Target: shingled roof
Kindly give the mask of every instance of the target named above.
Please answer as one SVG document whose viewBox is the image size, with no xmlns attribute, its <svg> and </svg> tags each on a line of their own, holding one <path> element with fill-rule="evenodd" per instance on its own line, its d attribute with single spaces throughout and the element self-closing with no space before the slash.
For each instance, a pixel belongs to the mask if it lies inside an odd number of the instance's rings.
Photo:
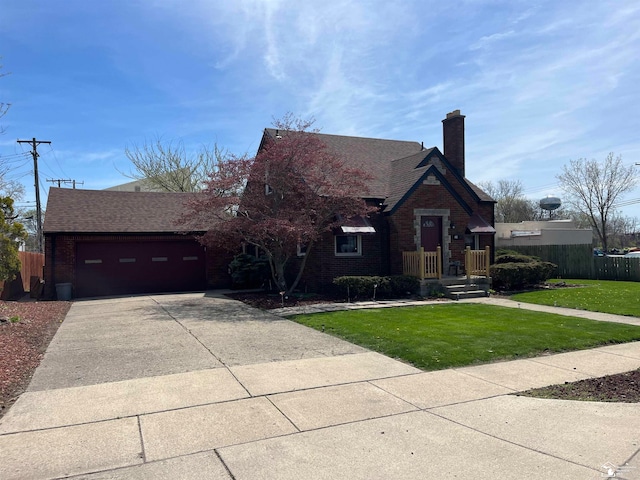
<svg viewBox="0 0 640 480">
<path fill-rule="evenodd" d="M 386 198 L 389 194 L 389 180 L 391 172 L 391 161 L 418 153 L 424 149 L 419 142 L 380 139 L 374 138 L 343 136 L 317 133 L 318 137 L 349 166 L 365 170 L 373 177 L 369 184 L 369 191 L 366 197 L 371 198 Z M 265 132 L 269 137 L 276 138 L 277 129 L 266 128 Z"/>
<path fill-rule="evenodd" d="M 369 192 L 362 196 L 368 198 L 386 199 L 385 204 L 389 210 L 393 209 L 420 178 L 430 165 L 418 167 L 425 158 L 434 151 L 442 155 L 436 147 L 425 149 L 422 144 L 417 142 L 334 135 L 317 133 L 318 137 L 337 155 L 344 160 L 347 165 L 364 170 L 374 177 L 369 183 Z M 477 196 L 480 201 L 494 201 L 491 197 L 465 178 L 461 181 L 467 184 L 470 190 Z M 265 128 L 265 135 L 273 139 L 280 135 L 286 135 L 286 132 L 270 128 Z M 453 168 L 448 164 L 449 169 Z"/>
<path fill-rule="evenodd" d="M 206 231 L 203 227 L 191 228 L 175 223 L 184 214 L 186 202 L 193 197 L 194 193 L 134 192 L 50 188 L 49 192 L 43 231 L 47 233 L 172 233 L 192 231 Z"/>
</svg>

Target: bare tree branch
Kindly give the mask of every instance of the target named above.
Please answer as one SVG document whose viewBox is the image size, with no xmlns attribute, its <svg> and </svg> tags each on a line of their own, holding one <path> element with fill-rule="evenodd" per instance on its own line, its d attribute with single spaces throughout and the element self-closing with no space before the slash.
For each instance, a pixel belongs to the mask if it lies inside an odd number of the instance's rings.
<svg viewBox="0 0 640 480">
<path fill-rule="evenodd" d="M 631 190 L 636 186 L 637 182 L 633 165 L 629 166 L 624 165 L 621 156 L 614 157 L 614 153 L 609 153 L 603 162 L 583 159 L 571 160 L 568 166 L 563 166 L 563 172 L 557 177 L 568 197 L 569 203 L 576 211 L 586 215 L 599 238 L 605 251 L 609 249 L 609 222 L 616 213 L 615 204 L 623 195 Z"/>
<path fill-rule="evenodd" d="M 495 206 L 495 221 L 501 223 L 518 223 L 523 221 L 536 220 L 540 217 L 536 203 L 528 199 L 524 195 L 524 189 L 522 183 L 518 180 L 498 180 L 497 184 L 490 182 L 484 182 L 480 184 L 481 188 L 493 198 L 497 202 Z"/>
<path fill-rule="evenodd" d="M 201 191 L 209 177 L 216 169 L 219 162 L 227 158 L 228 153 L 216 145 L 212 148 L 203 146 L 195 153 L 187 152 L 182 141 L 174 142 L 164 142 L 159 138 L 151 142 L 147 141 L 141 146 L 126 147 L 125 153 L 133 165 L 133 172 L 125 175 L 131 178 L 142 181 L 149 189 L 172 192 L 188 192 Z"/>
</svg>

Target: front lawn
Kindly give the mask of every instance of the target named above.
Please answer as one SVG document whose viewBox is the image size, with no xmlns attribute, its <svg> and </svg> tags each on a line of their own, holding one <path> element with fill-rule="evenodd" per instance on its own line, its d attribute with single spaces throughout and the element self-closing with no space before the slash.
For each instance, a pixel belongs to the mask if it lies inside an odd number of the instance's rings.
<svg viewBox="0 0 640 480">
<path fill-rule="evenodd" d="M 622 324 L 602 322 L 525 310 L 473 304 L 443 304 L 414 307 L 404 307 L 334 312 L 294 316 L 293 320 L 394 358 L 399 358 L 425 370 L 436 370 L 473 364 L 537 356 L 543 354 L 585 349 L 612 343 L 620 343 L 640 340 L 640 327 Z"/>
<path fill-rule="evenodd" d="M 511 295 L 511 299 L 522 302 L 563 307 L 615 314 L 640 317 L 640 282 L 592 280 L 581 280 L 563 279 L 552 282 L 565 282 L 569 285 L 581 285 L 577 287 L 571 287 L 547 289 Z"/>
</svg>

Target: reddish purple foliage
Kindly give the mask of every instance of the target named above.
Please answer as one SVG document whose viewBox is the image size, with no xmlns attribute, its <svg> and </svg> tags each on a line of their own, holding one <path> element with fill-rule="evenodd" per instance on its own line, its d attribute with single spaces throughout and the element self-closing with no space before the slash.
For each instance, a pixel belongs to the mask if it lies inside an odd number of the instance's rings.
<svg viewBox="0 0 640 480">
<path fill-rule="evenodd" d="M 271 266 L 273 279 L 280 289 L 293 290 L 304 268 L 304 260 L 294 282 L 285 280 L 285 268 L 290 259 L 295 257 L 299 243 L 307 246 L 307 256 L 311 253 L 313 244 L 326 232 L 339 225 L 337 215 L 348 217 L 371 214 L 373 210 L 363 199 L 367 192 L 367 182 L 371 177 L 364 171 L 350 167 L 324 144 L 314 131 L 309 131 L 311 123 L 293 119 L 290 115 L 275 124 L 281 134 L 267 140 L 254 159 L 234 158 L 222 161 L 208 182 L 202 198 L 191 203 L 191 219 L 205 220 L 210 229 L 202 240 L 207 243 L 238 252 L 241 244 L 254 245 L 266 254 Z"/>
</svg>

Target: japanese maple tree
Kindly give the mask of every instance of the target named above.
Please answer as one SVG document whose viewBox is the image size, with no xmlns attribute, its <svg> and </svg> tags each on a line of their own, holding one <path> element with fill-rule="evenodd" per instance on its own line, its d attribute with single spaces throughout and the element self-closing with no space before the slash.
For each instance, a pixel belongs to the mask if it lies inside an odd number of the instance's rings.
<svg viewBox="0 0 640 480">
<path fill-rule="evenodd" d="M 268 260 L 273 281 L 280 291 L 289 293 L 296 288 L 314 245 L 324 233 L 338 227 L 340 217 L 365 216 L 376 209 L 366 205 L 367 181 L 370 177 L 365 171 L 349 166 L 325 145 L 315 130 L 310 130 L 313 121 L 303 121 L 288 115 L 273 124 L 279 134 L 266 140 L 255 158 L 233 158 L 221 160 L 211 175 L 201 196 L 191 202 L 189 219 L 207 224 L 208 231 L 202 240 L 204 244 L 220 246 L 237 253 L 242 244 L 255 246 Z M 293 281 L 286 278 L 287 267 L 292 259 L 296 257 L 300 244 L 307 248 Z"/>
</svg>

